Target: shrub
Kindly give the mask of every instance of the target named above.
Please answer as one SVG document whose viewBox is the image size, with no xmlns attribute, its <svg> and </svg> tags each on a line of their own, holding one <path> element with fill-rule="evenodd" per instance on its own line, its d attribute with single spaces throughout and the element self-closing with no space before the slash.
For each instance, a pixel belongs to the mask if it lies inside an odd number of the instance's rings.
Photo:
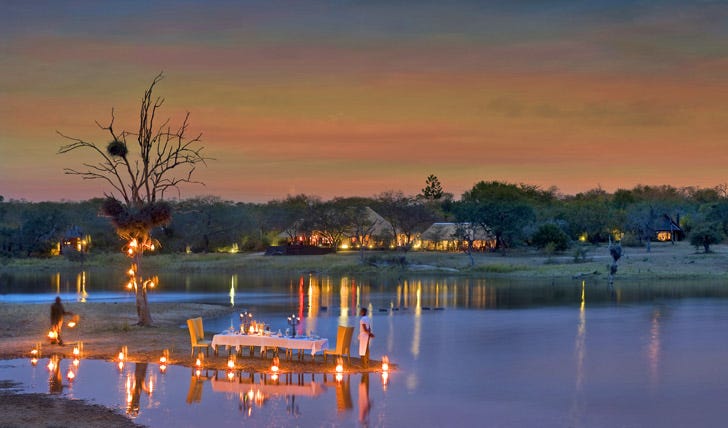
<svg viewBox="0 0 728 428">
<path fill-rule="evenodd" d="M 556 225 L 551 223 L 547 223 L 540 226 L 537 231 L 533 235 L 531 241 L 537 248 L 541 249 L 545 248 L 551 243 L 554 251 L 563 251 L 569 248 L 569 239 L 566 233 Z"/>
</svg>

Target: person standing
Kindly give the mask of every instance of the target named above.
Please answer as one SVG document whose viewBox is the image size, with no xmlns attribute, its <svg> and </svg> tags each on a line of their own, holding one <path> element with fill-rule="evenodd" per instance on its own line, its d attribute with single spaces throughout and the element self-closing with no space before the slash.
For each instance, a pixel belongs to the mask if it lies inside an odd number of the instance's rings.
<svg viewBox="0 0 728 428">
<path fill-rule="evenodd" d="M 64 315 L 69 315 L 73 313 L 67 312 L 61 302 L 61 298 L 56 296 L 55 303 L 51 304 L 50 317 L 51 331 L 54 331 L 56 334 L 55 340 L 58 345 L 64 345 L 61 337 L 61 332 L 63 324 L 63 319 Z"/>
<path fill-rule="evenodd" d="M 360 327 L 359 338 L 359 353 L 364 367 L 368 367 L 369 359 L 369 341 L 376 336 L 372 332 L 371 323 L 371 319 L 368 315 L 367 308 L 361 308 L 360 313 L 361 318 L 359 323 Z"/>
</svg>

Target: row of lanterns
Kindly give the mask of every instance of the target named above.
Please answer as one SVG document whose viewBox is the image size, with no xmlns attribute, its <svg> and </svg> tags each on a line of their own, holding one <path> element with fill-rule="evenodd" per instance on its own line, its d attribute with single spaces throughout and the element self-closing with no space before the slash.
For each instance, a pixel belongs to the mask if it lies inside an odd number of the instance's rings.
<svg viewBox="0 0 728 428">
<path fill-rule="evenodd" d="M 123 346 L 117 356 L 117 364 L 119 371 L 123 370 L 125 364 L 128 358 L 128 346 Z M 236 356 L 232 353 L 227 362 L 227 376 L 230 381 L 234 380 L 236 365 Z M 170 354 L 168 349 L 164 349 L 159 360 L 159 366 L 160 372 L 165 373 L 170 359 Z M 280 360 L 278 356 L 275 356 L 272 361 L 270 371 L 272 380 L 277 380 L 280 372 Z M 338 382 L 343 381 L 344 367 L 343 359 L 340 355 L 337 359 L 335 369 L 335 377 Z M 83 351 L 83 342 L 78 342 L 72 351 L 74 359 L 72 365 L 77 368 Z M 31 363 L 34 367 L 41 356 L 41 342 L 35 344 L 34 348 L 30 351 Z M 386 387 L 388 381 L 389 365 L 389 360 L 387 356 L 382 357 L 382 367 L 381 365 L 383 383 Z M 199 352 L 194 364 L 195 372 L 196 376 L 200 377 L 203 366 L 204 353 Z M 57 362 L 57 357 L 53 356 L 48 364 L 49 371 L 53 371 Z M 70 382 L 75 378 L 75 374 L 70 367 L 67 376 Z"/>
</svg>

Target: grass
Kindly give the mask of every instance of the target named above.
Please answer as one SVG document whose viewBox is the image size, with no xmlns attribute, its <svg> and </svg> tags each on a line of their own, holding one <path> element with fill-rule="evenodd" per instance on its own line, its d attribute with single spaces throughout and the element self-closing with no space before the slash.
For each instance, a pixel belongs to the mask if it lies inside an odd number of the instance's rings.
<svg viewBox="0 0 728 428">
<path fill-rule="evenodd" d="M 577 264 L 569 251 L 559 254 L 547 254 L 527 249 L 512 250 L 504 256 L 498 253 L 473 254 L 473 266 L 468 255 L 461 253 L 412 252 L 364 252 L 364 262 L 357 251 L 314 256 L 265 256 L 261 253 L 159 254 L 146 255 L 143 262 L 145 270 L 188 272 L 268 272 L 317 273 L 334 275 L 369 274 L 384 275 L 410 273 L 433 275 L 540 277 L 570 277 L 595 274 L 607 276 L 607 267 L 611 262 L 607 246 L 590 246 L 588 259 Z M 676 245 L 655 243 L 648 254 L 644 248 L 626 247 L 619 263 L 618 276 L 622 278 L 728 278 L 728 245 L 715 245 L 711 253 L 696 252 L 695 248 L 684 242 Z M 0 272 L 37 270 L 50 271 L 103 268 L 127 270 L 130 260 L 120 253 L 90 255 L 83 265 L 59 257 L 43 259 L 3 259 L 0 265 Z M 407 263 L 399 263 L 403 256 Z"/>
</svg>

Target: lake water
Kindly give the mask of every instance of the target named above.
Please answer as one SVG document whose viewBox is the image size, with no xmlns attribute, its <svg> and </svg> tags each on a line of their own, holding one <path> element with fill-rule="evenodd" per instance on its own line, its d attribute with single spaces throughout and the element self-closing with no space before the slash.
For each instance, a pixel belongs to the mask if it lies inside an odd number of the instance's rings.
<svg viewBox="0 0 728 428">
<path fill-rule="evenodd" d="M 398 279 L 264 276 L 253 278 L 238 275 L 160 275 L 161 288 L 153 292 L 152 300 L 202 301 L 238 307 L 284 331 L 288 314 L 295 313 L 302 317 L 299 333 L 313 333 L 329 338 L 333 347 L 338 324 L 356 325 L 355 307 L 371 306 L 376 337 L 372 344 L 373 359 L 386 355 L 400 367 L 385 379 L 379 373 L 346 375 L 339 383 L 329 375 L 307 373 L 276 381 L 244 373 L 227 382 L 224 372 L 204 373 L 197 379 L 189 368 L 171 366 L 163 375 L 156 364 L 127 366 L 120 370 L 113 363 L 81 360 L 75 381 L 51 382 L 45 359 L 33 367 L 28 360 L 0 361 L 0 378 L 20 381 L 24 391 L 54 392 L 99 403 L 129 414 L 139 423 L 156 427 L 243 424 L 251 426 L 402 426 L 587 427 L 724 426 L 728 411 L 724 404 L 728 386 L 728 288 L 722 283 L 653 282 L 607 285 L 574 280 L 554 281 L 515 281 L 480 279 L 412 277 Z M 134 299 L 109 281 L 95 283 L 102 274 L 70 273 L 11 278 L 0 285 L 0 302 L 49 302 L 58 292 L 68 300 Z M 206 331 L 220 331 L 238 322 L 235 316 L 204 320 Z M 62 374 L 72 365 L 69 360 L 60 361 Z"/>
</svg>

